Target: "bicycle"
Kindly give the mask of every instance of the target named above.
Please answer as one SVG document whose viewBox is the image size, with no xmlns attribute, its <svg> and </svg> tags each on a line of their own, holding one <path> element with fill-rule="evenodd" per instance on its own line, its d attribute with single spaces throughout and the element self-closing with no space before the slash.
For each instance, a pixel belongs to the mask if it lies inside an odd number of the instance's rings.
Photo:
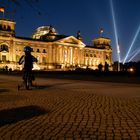
<svg viewBox="0 0 140 140">
<path fill-rule="evenodd" d="M 30 72 L 25 72 L 23 77 L 23 81 L 21 85 L 18 85 L 18 89 L 19 91 L 21 87 L 25 87 L 26 90 L 32 89 L 31 88 L 33 85 L 32 80 L 33 82 L 32 75 Z"/>
</svg>

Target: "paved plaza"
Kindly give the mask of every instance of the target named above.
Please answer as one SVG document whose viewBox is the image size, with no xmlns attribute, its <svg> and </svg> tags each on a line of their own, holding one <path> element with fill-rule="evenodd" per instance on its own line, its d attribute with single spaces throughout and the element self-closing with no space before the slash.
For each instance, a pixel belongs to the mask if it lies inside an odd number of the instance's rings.
<svg viewBox="0 0 140 140">
<path fill-rule="evenodd" d="M 28 91 L 23 88 L 19 91 L 17 90 L 17 86 L 21 81 L 21 77 L 14 76 L 8 75 L 0 75 L 0 140 L 139 140 L 140 138 L 140 84 L 113 83 L 89 81 L 74 80 L 43 78 L 36 78 L 36 84 L 38 86 Z"/>
</svg>

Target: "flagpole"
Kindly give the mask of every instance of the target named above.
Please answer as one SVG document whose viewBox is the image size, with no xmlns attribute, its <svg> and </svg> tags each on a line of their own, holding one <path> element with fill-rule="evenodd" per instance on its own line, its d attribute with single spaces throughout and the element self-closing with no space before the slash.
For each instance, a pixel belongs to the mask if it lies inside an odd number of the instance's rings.
<svg viewBox="0 0 140 140">
<path fill-rule="evenodd" d="M 3 14 L 3 19 L 5 15 L 4 16 L 4 11 Z"/>
<path fill-rule="evenodd" d="M 5 13 L 4 15 L 5 9 L 4 7 L 0 7 L 0 12 L 2 12 L 3 16 L 4 19 Z"/>
</svg>

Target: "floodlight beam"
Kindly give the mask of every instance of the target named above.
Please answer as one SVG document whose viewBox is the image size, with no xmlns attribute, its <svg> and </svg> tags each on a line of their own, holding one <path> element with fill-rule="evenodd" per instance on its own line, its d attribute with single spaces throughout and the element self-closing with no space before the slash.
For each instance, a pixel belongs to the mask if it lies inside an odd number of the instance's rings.
<svg viewBox="0 0 140 140">
<path fill-rule="evenodd" d="M 125 63 L 132 48 L 135 42 L 138 35 L 140 31 L 140 24 L 138 28 L 138 29 L 133 39 L 128 51 L 124 59 L 123 64 Z"/>
<path fill-rule="evenodd" d="M 140 53 L 140 48 L 128 61 L 129 63 L 132 59 L 133 60 L 134 57 Z"/>
<path fill-rule="evenodd" d="M 115 41 L 117 49 L 118 61 L 118 71 L 120 71 L 120 49 L 118 41 L 118 37 L 116 23 L 115 18 L 114 7 L 113 9 L 113 4 L 112 0 L 110 0 L 111 12 L 113 20 L 113 24 L 115 36 Z"/>
</svg>

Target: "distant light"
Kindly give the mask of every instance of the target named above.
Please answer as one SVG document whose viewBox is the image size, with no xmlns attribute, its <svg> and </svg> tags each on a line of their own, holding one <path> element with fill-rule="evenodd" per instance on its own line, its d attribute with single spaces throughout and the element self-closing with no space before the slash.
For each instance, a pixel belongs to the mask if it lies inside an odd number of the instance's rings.
<svg viewBox="0 0 140 140">
<path fill-rule="evenodd" d="M 131 68 L 127 70 L 132 73 L 134 72 L 134 68 L 131 67 Z"/>
<path fill-rule="evenodd" d="M 123 64 L 125 63 L 132 48 L 135 42 L 138 35 L 140 31 L 140 24 L 138 28 L 138 29 L 133 39 L 128 51 L 124 59 Z"/>
<path fill-rule="evenodd" d="M 135 70 L 132 68 L 130 68 L 130 71 L 133 72 Z"/>
</svg>

